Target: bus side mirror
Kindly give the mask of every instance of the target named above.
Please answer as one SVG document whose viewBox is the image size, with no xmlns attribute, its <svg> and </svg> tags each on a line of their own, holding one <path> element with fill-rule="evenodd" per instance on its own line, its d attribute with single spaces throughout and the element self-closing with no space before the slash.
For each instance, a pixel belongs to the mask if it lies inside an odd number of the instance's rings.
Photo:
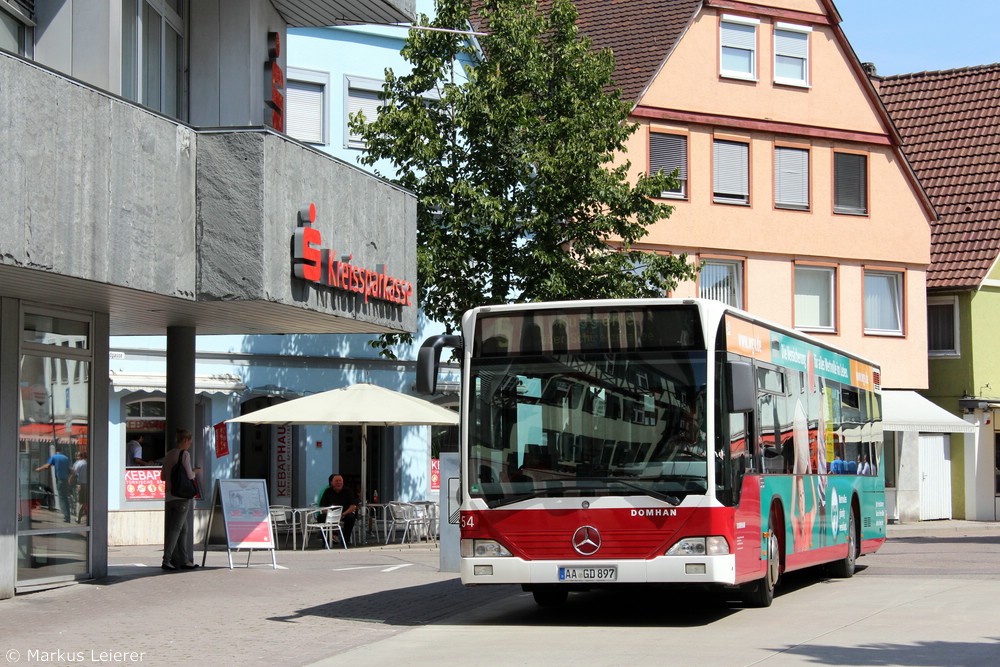
<svg viewBox="0 0 1000 667">
<path fill-rule="evenodd" d="M 446 510 L 449 524 L 459 524 L 460 510 L 462 502 L 462 498 L 460 478 L 448 478 L 448 492 Z"/>
<path fill-rule="evenodd" d="M 743 413 L 753 411 L 756 403 L 756 389 L 753 374 L 753 368 L 751 363 L 743 361 L 729 361 L 725 363 L 728 409 L 729 413 Z"/>
<path fill-rule="evenodd" d="M 450 347 L 459 350 L 462 346 L 462 340 L 461 336 L 440 334 L 432 336 L 425 340 L 418 351 L 416 373 L 416 389 L 418 393 L 428 395 L 436 393 L 436 386 L 440 360 L 441 347 Z"/>
</svg>

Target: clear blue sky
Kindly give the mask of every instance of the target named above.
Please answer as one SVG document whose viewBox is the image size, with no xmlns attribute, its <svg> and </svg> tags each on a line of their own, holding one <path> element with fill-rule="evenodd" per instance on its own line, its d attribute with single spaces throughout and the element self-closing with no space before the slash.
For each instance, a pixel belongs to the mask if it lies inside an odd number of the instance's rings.
<svg viewBox="0 0 1000 667">
<path fill-rule="evenodd" d="M 973 66 L 1000 62 L 1000 0 L 833 0 L 843 20 L 841 26 L 860 60 L 875 63 L 879 75 L 890 75 Z"/>
</svg>

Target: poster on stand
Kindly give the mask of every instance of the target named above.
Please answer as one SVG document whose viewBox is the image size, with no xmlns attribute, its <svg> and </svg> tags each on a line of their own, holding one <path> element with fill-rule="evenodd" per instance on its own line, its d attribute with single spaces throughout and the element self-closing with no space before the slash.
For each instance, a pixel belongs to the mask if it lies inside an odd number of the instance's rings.
<svg viewBox="0 0 1000 667">
<path fill-rule="evenodd" d="M 232 480 L 217 480 L 213 492 L 212 506 L 204 544 L 203 566 L 210 546 L 224 544 L 229 557 L 229 566 L 232 570 L 232 550 L 248 550 L 247 567 L 253 550 L 267 550 L 271 552 L 272 565 L 276 567 L 273 536 L 266 483 L 264 479 L 236 479 Z"/>
</svg>

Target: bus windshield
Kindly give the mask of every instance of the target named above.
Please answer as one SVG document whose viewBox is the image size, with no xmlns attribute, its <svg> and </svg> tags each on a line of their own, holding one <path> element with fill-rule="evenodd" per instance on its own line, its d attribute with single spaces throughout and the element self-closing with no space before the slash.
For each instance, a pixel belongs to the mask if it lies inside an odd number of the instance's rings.
<svg viewBox="0 0 1000 667">
<path fill-rule="evenodd" d="M 624 351 L 614 352 L 568 351 L 560 354 L 516 355 L 473 358 L 470 368 L 469 456 L 470 494 L 495 507 L 540 497 L 649 495 L 677 505 L 688 494 L 706 494 L 708 453 L 705 418 L 706 354 L 704 350 Z"/>
</svg>

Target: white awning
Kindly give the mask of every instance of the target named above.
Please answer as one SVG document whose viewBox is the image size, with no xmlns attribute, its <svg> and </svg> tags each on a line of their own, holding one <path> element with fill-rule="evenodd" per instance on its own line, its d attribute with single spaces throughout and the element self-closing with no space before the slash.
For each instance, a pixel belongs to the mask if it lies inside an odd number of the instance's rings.
<svg viewBox="0 0 1000 667">
<path fill-rule="evenodd" d="M 888 431 L 951 433 L 972 433 L 975 429 L 974 425 L 945 410 L 913 391 L 901 390 L 882 390 L 883 430 Z"/>
<path fill-rule="evenodd" d="M 110 371 L 111 391 L 125 391 L 166 392 L 166 374 L 131 373 Z M 228 393 L 241 393 L 246 390 L 246 386 L 239 377 L 227 374 L 219 374 L 221 375 L 195 376 L 195 394 Z"/>
</svg>

